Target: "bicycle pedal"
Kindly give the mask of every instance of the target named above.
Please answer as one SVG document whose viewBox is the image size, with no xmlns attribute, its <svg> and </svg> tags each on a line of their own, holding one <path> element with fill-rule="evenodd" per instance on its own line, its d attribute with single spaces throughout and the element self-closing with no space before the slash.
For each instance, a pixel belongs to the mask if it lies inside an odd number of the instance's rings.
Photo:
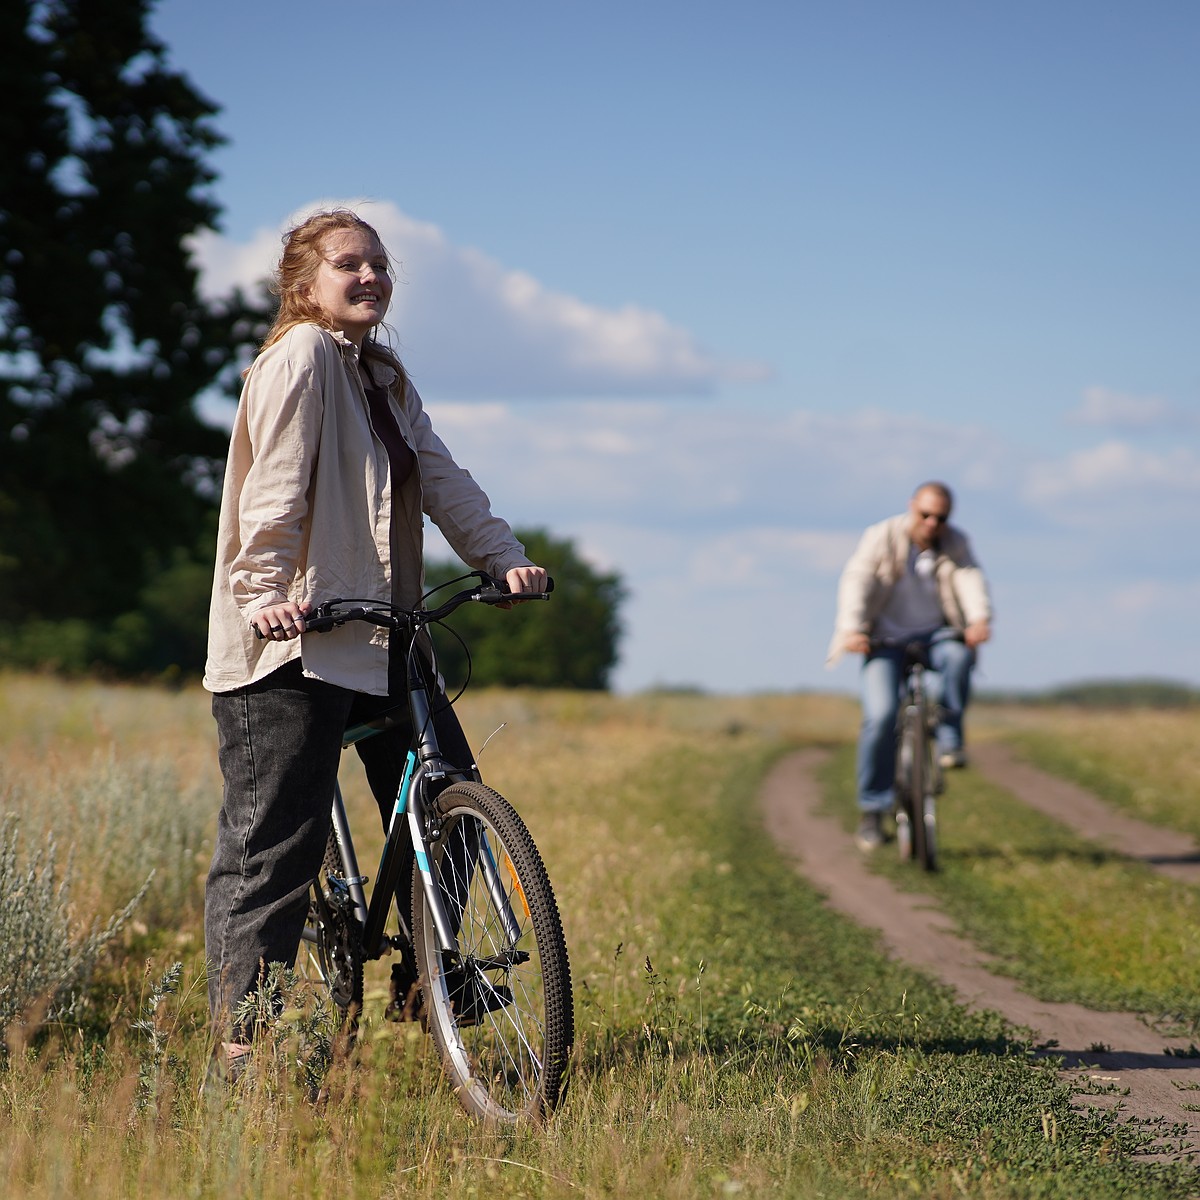
<svg viewBox="0 0 1200 1200">
<path fill-rule="evenodd" d="M 390 984 L 390 999 L 384 1010 L 384 1020 L 397 1023 L 423 1020 L 423 999 L 415 974 L 404 962 L 392 964 Z"/>
<path fill-rule="evenodd" d="M 423 1000 L 419 987 L 414 983 L 405 998 L 395 997 L 390 1000 L 384 1010 L 384 1020 L 394 1023 L 417 1022 L 423 1020 L 424 1014 Z"/>
</svg>

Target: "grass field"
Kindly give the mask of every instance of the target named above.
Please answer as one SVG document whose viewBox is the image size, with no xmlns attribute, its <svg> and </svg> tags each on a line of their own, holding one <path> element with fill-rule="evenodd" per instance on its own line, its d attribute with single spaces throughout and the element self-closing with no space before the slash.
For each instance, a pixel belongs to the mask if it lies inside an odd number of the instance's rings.
<svg viewBox="0 0 1200 1200">
<path fill-rule="evenodd" d="M 82 997 L 71 1014 L 40 1025 L 41 996 L 9 1024 L 0 1079 L 0 1174 L 22 1196 L 366 1196 L 625 1197 L 762 1196 L 1179 1197 L 1197 1194 L 1196 1171 L 1140 1158 L 1147 1134 L 1074 1110 L 1055 1073 L 995 1016 L 966 1014 L 943 989 L 883 957 L 872 937 L 831 913 L 777 856 L 760 829 L 755 796 L 764 771 L 781 752 L 810 743 L 834 749 L 827 801 L 850 823 L 846 764 L 858 714 L 840 697 L 605 696 L 481 692 L 462 701 L 463 722 L 476 746 L 504 722 L 480 761 L 487 779 L 518 805 L 541 847 L 558 895 L 573 961 L 579 1035 L 566 1108 L 546 1129 L 496 1133 L 470 1123 L 449 1097 L 427 1043 L 415 1028 L 381 1022 L 383 967 L 370 977 L 359 1057 L 332 1065 L 327 1105 L 314 1109 L 295 1082 L 300 1032 L 265 1047 L 258 1087 L 235 1102 L 210 1102 L 198 1090 L 210 1049 L 203 1006 L 201 896 L 219 793 L 207 699 L 198 689 L 175 692 L 0 677 L 0 781 L 9 889 L 0 929 L 0 960 L 38 917 L 30 898 L 59 914 L 85 968 Z M 1195 892 L 1096 851 L 1002 795 L 958 781 L 945 828 L 946 871 L 936 882 L 942 904 L 1040 993 L 1161 1012 L 1195 1028 L 1198 1012 Z M 986 734 L 1075 746 L 1101 776 L 1159 788 L 1155 819 L 1182 827 L 1200 792 L 1194 772 L 1149 774 L 1144 741 L 1098 715 L 1001 712 Z M 1177 724 L 1156 757 L 1195 761 L 1195 725 Z M 144 895 L 119 933 L 88 957 L 86 944 L 144 887 Z M 371 803 L 351 767 L 348 802 L 361 830 L 371 828 Z M 1101 936 L 1124 969 L 1106 972 L 1088 949 Z"/>
<path fill-rule="evenodd" d="M 1065 708 L 998 707 L 988 713 L 988 727 L 1012 741 L 1033 763 L 1081 784 L 1118 808 L 1146 821 L 1187 832 L 1200 840 L 1200 736 L 1200 709 L 1194 708 L 1093 711 Z"/>
</svg>

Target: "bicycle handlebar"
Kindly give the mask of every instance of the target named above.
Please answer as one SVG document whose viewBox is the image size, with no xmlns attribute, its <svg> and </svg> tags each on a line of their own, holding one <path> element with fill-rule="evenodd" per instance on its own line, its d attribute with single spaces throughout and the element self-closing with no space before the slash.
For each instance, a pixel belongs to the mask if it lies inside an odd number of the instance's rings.
<svg viewBox="0 0 1200 1200">
<path fill-rule="evenodd" d="M 874 652 L 883 649 L 903 649 L 906 663 L 918 662 L 927 667 L 929 666 L 928 654 L 931 647 L 936 644 L 950 641 L 965 642 L 962 632 L 957 629 L 937 632 L 929 641 L 917 640 L 889 639 L 872 638 L 869 643 L 870 651 Z"/>
<path fill-rule="evenodd" d="M 403 609 L 382 601 L 365 601 L 336 598 L 324 602 L 303 618 L 306 632 L 326 632 L 354 620 L 363 621 L 388 629 L 419 628 L 442 620 L 465 603 L 476 602 L 492 605 L 547 599 L 554 588 L 554 580 L 548 577 L 546 592 L 512 593 L 505 582 L 494 578 L 482 571 L 474 571 L 464 578 L 475 576 L 480 582 L 455 594 L 436 608 Z M 256 637 L 261 640 L 264 636 L 257 626 L 252 626 Z M 336 607 L 352 603 L 352 608 Z"/>
</svg>

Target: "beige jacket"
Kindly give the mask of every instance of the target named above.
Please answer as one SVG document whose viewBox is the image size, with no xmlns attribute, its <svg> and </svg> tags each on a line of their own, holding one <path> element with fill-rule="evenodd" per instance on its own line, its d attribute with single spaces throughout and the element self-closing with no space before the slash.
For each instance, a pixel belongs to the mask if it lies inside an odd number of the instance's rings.
<svg viewBox="0 0 1200 1200">
<path fill-rule="evenodd" d="M 842 656 L 845 637 L 855 633 L 870 634 L 895 585 L 906 569 L 911 540 L 908 533 L 910 517 L 907 513 L 886 519 L 868 528 L 845 566 L 839 582 L 835 628 L 827 659 L 831 666 Z M 960 630 L 975 622 L 992 619 L 993 612 L 987 580 L 963 532 L 948 524 L 941 532 L 936 549 L 935 577 L 945 623 Z"/>
<path fill-rule="evenodd" d="M 335 597 L 386 601 L 415 607 L 423 586 L 423 512 L 431 516 L 462 561 L 501 577 L 510 568 L 531 563 L 507 523 L 492 515 L 488 498 L 437 437 L 415 389 L 375 362 L 371 367 L 379 383 L 390 388 L 392 411 L 418 465 L 399 492 L 393 491 L 388 453 L 372 428 L 353 343 L 314 324 L 297 325 L 256 359 L 245 381 L 232 432 L 223 491 L 211 607 L 205 686 L 212 691 L 229 691 L 262 678 L 293 658 L 302 657 L 305 674 L 360 692 L 387 694 L 388 632 L 357 622 L 336 630 L 282 642 L 256 639 L 249 618 L 261 608 L 289 599 L 316 604 Z"/>
</svg>

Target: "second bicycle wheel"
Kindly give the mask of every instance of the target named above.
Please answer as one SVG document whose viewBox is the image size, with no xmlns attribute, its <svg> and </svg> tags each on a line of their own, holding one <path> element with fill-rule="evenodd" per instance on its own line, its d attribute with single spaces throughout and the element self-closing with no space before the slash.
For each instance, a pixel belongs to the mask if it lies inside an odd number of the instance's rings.
<svg viewBox="0 0 1200 1200">
<path fill-rule="evenodd" d="M 449 954 L 441 948 L 419 871 L 413 871 L 413 942 L 420 976 L 425 1020 L 436 1042 L 450 1080 L 466 1109 L 496 1124 L 540 1119 L 552 1113 L 561 1100 L 574 1031 L 570 970 L 559 913 L 541 858 L 522 820 L 503 797 L 480 783 L 464 782 L 450 786 L 437 798 L 438 838 L 430 847 L 432 868 L 457 947 Z"/>
<path fill-rule="evenodd" d="M 924 801 L 930 763 L 930 749 L 928 735 L 924 727 L 922 714 L 918 706 L 911 704 L 905 713 L 903 736 L 908 748 L 907 772 L 903 787 L 903 806 L 909 821 L 908 831 L 911 842 L 911 857 L 928 870 L 927 826 L 924 819 L 925 805 Z"/>
</svg>

